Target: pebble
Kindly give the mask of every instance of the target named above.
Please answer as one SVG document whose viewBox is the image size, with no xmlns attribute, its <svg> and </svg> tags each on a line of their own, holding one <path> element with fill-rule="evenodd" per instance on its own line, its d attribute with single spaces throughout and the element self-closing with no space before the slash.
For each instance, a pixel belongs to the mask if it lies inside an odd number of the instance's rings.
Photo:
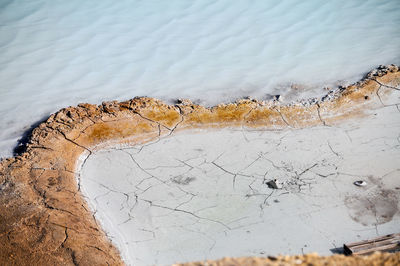
<svg viewBox="0 0 400 266">
<path fill-rule="evenodd" d="M 357 181 L 356 182 L 355 180 L 354 185 L 358 186 L 363 187 L 367 185 L 367 182 L 360 180 Z"/>
</svg>

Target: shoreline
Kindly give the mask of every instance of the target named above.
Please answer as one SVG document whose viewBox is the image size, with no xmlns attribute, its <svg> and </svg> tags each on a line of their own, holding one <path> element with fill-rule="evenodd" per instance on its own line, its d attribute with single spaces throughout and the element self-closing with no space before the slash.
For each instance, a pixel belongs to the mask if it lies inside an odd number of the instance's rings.
<svg viewBox="0 0 400 266">
<path fill-rule="evenodd" d="M 126 145 L 145 143 L 170 135 L 177 131 L 192 129 L 223 128 L 227 127 L 272 129 L 276 130 L 310 127 L 318 125 L 328 126 L 365 115 L 365 111 L 384 106 L 395 106 L 400 111 L 398 102 L 391 97 L 400 90 L 396 88 L 400 83 L 400 72 L 397 66 L 377 68 L 371 72 L 360 82 L 331 92 L 319 100 L 312 100 L 282 106 L 278 101 L 261 102 L 249 99 L 230 104 L 222 104 L 209 108 L 202 107 L 185 100 L 175 105 L 169 105 L 152 98 L 138 98 L 123 102 L 106 102 L 101 105 L 80 104 L 76 107 L 68 107 L 52 115 L 44 122 L 34 129 L 23 153 L 15 157 L 2 160 L 0 164 L 0 187 L 2 192 L 0 197 L 1 225 L 0 240 L 4 245 L 0 252 L 0 260 L 4 262 L 11 261 L 17 264 L 35 263 L 70 264 L 103 264 L 107 262 L 114 265 L 122 264 L 118 251 L 107 239 L 101 228 L 97 223 L 80 191 L 80 184 L 75 181 L 77 161 L 84 152 L 90 154 L 95 150 L 117 144 Z"/>
</svg>

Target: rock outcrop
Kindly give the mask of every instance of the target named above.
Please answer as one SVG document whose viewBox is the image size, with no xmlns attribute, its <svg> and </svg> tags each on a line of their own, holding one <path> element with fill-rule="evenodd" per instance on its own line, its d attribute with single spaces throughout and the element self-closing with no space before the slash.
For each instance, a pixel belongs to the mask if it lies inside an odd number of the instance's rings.
<svg viewBox="0 0 400 266">
<path fill-rule="evenodd" d="M 68 107 L 54 114 L 32 131 L 31 135 L 21 154 L 0 162 L 0 261 L 2 265 L 123 265 L 118 252 L 97 223 L 80 192 L 79 177 L 76 172 L 77 159 L 82 160 L 95 149 L 109 145 L 134 144 L 143 143 L 187 129 L 198 128 L 251 127 L 276 129 L 308 127 L 318 125 L 328 126 L 348 118 L 362 116 L 367 111 L 377 107 L 396 105 L 399 110 L 398 100 L 392 101 L 392 92 L 399 91 L 397 87 L 400 83 L 400 71 L 396 65 L 379 67 L 368 74 L 362 81 L 347 87 L 331 91 L 323 98 L 283 105 L 277 101 L 262 102 L 248 99 L 229 104 L 223 104 L 210 108 L 196 105 L 187 100 L 181 100 L 177 105 L 168 105 L 156 99 L 150 98 L 136 98 L 123 102 L 106 102 L 100 105 L 80 104 L 76 107 Z M 380 254 L 371 256 L 371 261 L 386 262 L 399 261 L 399 255 Z M 330 257 L 348 263 L 363 264 L 362 259 L 338 257 Z M 231 259 L 214 263 L 219 266 L 223 263 L 231 265 L 241 264 L 242 261 Z M 267 264 L 257 259 L 244 259 L 245 264 Z M 325 263 L 325 258 L 315 259 L 316 265 Z"/>
</svg>

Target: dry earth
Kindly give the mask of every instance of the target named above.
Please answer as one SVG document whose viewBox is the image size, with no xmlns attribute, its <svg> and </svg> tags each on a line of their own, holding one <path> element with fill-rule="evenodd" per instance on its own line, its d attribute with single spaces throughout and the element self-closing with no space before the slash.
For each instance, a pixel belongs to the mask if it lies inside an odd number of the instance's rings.
<svg viewBox="0 0 400 266">
<path fill-rule="evenodd" d="M 243 100 L 230 104 L 222 104 L 208 109 L 184 100 L 175 105 L 168 105 L 156 99 L 148 98 L 137 98 L 123 102 L 106 102 L 101 105 L 81 104 L 76 107 L 68 107 L 52 115 L 48 119 L 33 130 L 23 152 L 14 157 L 0 162 L 0 261 L 2 265 L 117 265 L 123 264 L 118 252 L 110 243 L 94 218 L 80 192 L 80 187 L 75 178 L 76 162 L 83 152 L 90 154 L 95 149 L 118 143 L 135 144 L 144 143 L 171 134 L 175 131 L 196 128 L 249 127 L 271 128 L 275 129 L 311 127 L 317 125 L 331 125 L 346 119 L 362 116 L 364 110 L 385 106 L 396 106 L 400 113 L 400 102 L 394 100 L 390 97 L 400 83 L 400 72 L 397 66 L 392 65 L 386 67 L 382 66 L 369 73 L 362 81 L 347 87 L 329 91 L 325 97 L 287 105 L 283 105 L 276 101 L 264 102 L 253 100 Z M 225 259 L 214 262 L 194 263 L 190 265 L 206 264 L 213 265 L 257 265 L 308 264 L 321 265 L 325 264 L 356 265 L 394 265 L 400 261 L 400 254 L 383 254 L 379 253 L 366 257 L 346 257 L 339 255 L 324 257 L 313 255 L 259 259 L 255 258 Z"/>
<path fill-rule="evenodd" d="M 201 266 L 199 265 L 218 266 L 227 265 L 232 266 L 241 265 L 245 266 L 262 265 L 268 266 L 283 265 L 355 265 L 365 266 L 363 265 L 398 265 L 400 258 L 400 254 L 391 254 L 375 253 L 369 256 L 357 256 L 347 257 L 343 255 L 337 255 L 325 257 L 321 257 L 316 254 L 310 254 L 299 256 L 285 256 L 262 258 L 224 258 L 220 260 L 213 261 L 197 262 L 182 264 L 180 265 L 189 266 Z"/>
</svg>

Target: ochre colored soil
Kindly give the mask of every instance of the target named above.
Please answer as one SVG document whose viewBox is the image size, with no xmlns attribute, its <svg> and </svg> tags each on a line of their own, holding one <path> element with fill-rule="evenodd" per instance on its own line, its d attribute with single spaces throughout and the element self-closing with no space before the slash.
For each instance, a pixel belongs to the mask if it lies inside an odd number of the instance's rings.
<svg viewBox="0 0 400 266">
<path fill-rule="evenodd" d="M 178 264 L 176 265 L 191 266 L 198 266 L 202 265 L 213 266 L 259 266 L 263 265 L 267 266 L 290 265 L 311 265 L 315 266 L 332 265 L 344 266 L 346 265 L 369 266 L 375 265 L 377 266 L 399 265 L 400 259 L 400 253 L 391 254 L 389 253 L 381 253 L 377 252 L 368 256 L 354 256 L 334 255 L 325 257 L 321 257 L 316 254 L 310 254 L 298 256 L 285 256 L 261 258 L 245 257 L 247 258 L 224 258 L 219 260 L 188 263 L 184 264 Z"/>
<path fill-rule="evenodd" d="M 328 126 L 349 118 L 364 115 L 364 111 L 382 106 L 381 98 L 388 97 L 400 82 L 400 72 L 397 66 L 392 65 L 374 70 L 358 83 L 327 94 L 323 100 L 285 105 L 275 101 L 261 102 L 254 100 L 243 100 L 230 104 L 223 104 L 210 108 L 193 104 L 187 100 L 175 105 L 168 105 L 156 99 L 150 98 L 137 98 L 123 102 L 106 102 L 101 105 L 81 104 L 76 107 L 68 107 L 52 115 L 48 119 L 33 130 L 23 152 L 17 156 L 0 161 L 0 265 L 119 265 L 123 264 L 117 250 L 108 240 L 105 234 L 97 223 L 80 192 L 80 187 L 76 180 L 76 163 L 82 154 L 89 154 L 96 148 L 119 143 L 132 145 L 142 143 L 186 129 L 201 128 L 246 127 L 259 127 L 269 129 L 298 128 L 320 125 Z M 313 255 L 264 259 L 252 258 L 228 259 L 207 263 L 211 265 L 275 265 L 304 263 L 316 265 L 334 264 L 341 265 L 368 265 L 383 264 L 394 265 L 400 261 L 399 254 L 376 254 L 366 257 L 346 257 L 342 256 L 320 257 Z"/>
</svg>

